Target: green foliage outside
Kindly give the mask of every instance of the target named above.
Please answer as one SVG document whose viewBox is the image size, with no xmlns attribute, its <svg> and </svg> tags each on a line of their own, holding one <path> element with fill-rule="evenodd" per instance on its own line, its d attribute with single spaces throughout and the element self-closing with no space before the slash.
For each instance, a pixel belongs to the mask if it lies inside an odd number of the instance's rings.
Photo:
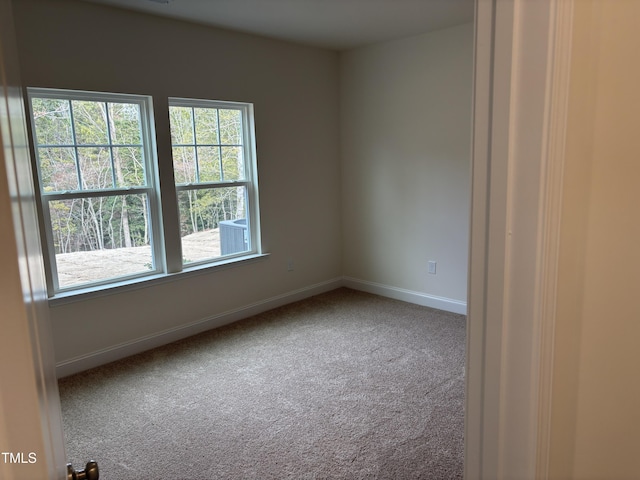
<svg viewBox="0 0 640 480">
<path fill-rule="evenodd" d="M 62 199 L 45 200 L 48 204 L 56 253 L 109 249 L 149 245 L 151 229 L 147 194 L 123 191 L 107 192 L 114 189 L 144 187 L 148 181 L 145 163 L 139 105 L 126 103 L 33 98 L 32 103 L 35 125 L 36 147 L 41 185 L 44 193 L 57 194 L 71 192 Z M 232 109 L 170 107 L 175 180 L 178 185 L 196 185 L 209 182 L 226 182 L 244 179 L 241 111 Z M 188 188 L 178 192 L 181 236 L 216 228 L 220 221 L 246 217 L 246 187 L 207 186 L 199 189 Z M 83 198 L 73 198 L 73 192 L 99 191 L 104 194 Z"/>
<path fill-rule="evenodd" d="M 170 117 L 174 172 L 176 185 L 195 185 L 208 182 L 218 182 L 244 180 L 241 111 L 232 109 L 199 108 L 171 106 L 169 110 Z M 220 187 L 218 188 L 194 189 L 181 190 L 178 195 L 178 203 L 181 214 L 180 225 L 182 236 L 219 227 L 220 221 L 245 217 L 245 187 Z"/>
</svg>

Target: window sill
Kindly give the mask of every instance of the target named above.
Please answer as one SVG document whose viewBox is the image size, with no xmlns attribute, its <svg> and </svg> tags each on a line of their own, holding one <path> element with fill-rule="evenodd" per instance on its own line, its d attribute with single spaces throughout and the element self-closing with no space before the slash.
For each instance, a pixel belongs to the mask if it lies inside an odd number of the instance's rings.
<svg viewBox="0 0 640 480">
<path fill-rule="evenodd" d="M 270 257 L 268 253 L 262 253 L 222 260 L 218 262 L 188 267 L 179 272 L 173 273 L 164 273 L 120 281 L 115 281 L 107 285 L 94 286 L 90 286 L 71 291 L 59 293 L 49 298 L 48 303 L 50 307 L 54 307 L 95 298 L 119 294 L 139 289 L 146 288 L 172 282 L 177 280 L 205 274 L 209 274 L 217 270 L 253 263 Z"/>
</svg>

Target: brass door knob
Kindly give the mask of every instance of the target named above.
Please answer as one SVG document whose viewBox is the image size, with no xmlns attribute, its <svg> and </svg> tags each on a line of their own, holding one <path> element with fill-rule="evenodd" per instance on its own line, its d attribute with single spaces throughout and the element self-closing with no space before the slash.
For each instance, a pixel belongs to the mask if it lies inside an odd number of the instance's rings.
<svg viewBox="0 0 640 480">
<path fill-rule="evenodd" d="M 99 480 L 99 470 L 97 462 L 93 461 L 89 461 L 86 465 L 84 470 L 76 471 L 71 464 L 67 464 L 67 480 Z"/>
</svg>

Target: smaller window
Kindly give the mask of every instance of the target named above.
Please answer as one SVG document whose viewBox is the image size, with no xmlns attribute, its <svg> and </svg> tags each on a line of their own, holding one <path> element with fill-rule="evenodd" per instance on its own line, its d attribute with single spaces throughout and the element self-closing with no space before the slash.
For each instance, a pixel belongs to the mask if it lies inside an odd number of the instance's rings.
<svg viewBox="0 0 640 480">
<path fill-rule="evenodd" d="M 243 103 L 171 98 L 169 104 L 174 175 L 180 216 L 183 264 L 188 265 L 204 263 L 237 256 L 259 253 L 258 211 L 258 198 L 252 111 L 252 105 Z"/>
</svg>

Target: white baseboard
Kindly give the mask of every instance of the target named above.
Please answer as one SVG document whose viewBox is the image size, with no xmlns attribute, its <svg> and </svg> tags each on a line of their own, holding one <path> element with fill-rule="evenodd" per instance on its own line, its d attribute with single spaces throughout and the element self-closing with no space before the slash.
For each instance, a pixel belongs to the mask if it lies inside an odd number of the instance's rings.
<svg viewBox="0 0 640 480">
<path fill-rule="evenodd" d="M 343 277 L 343 286 L 350 288 L 391 298 L 403 301 L 433 308 L 450 312 L 466 315 L 467 311 L 467 303 L 462 301 L 444 297 L 440 297 L 423 293 L 371 282 L 348 277 Z"/>
<path fill-rule="evenodd" d="M 137 354 L 218 327 L 294 302 L 341 287 L 343 283 L 342 277 L 312 285 L 263 300 L 232 310 L 208 317 L 192 323 L 143 337 L 61 362 L 57 364 L 56 371 L 58 378 L 64 377 Z"/>
<path fill-rule="evenodd" d="M 341 277 L 305 287 L 199 320 L 192 323 L 139 338 L 58 363 L 56 367 L 57 377 L 61 378 L 93 368 L 201 333 L 269 310 L 338 288 L 342 286 L 420 305 L 460 314 L 466 314 L 467 307 L 466 302 L 426 294 L 348 277 Z"/>
</svg>

